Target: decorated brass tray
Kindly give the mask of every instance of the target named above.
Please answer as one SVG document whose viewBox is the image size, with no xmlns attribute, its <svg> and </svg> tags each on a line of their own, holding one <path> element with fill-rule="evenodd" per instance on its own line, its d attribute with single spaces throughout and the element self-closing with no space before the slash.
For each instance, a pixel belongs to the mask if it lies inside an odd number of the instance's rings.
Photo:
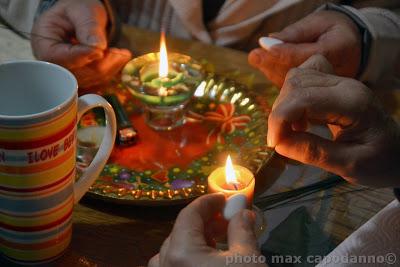
<svg viewBox="0 0 400 267">
<path fill-rule="evenodd" d="M 253 95 L 247 86 L 221 76 L 209 74 L 197 88 L 189 105 L 184 125 L 170 131 L 156 131 L 146 125 L 141 106 L 128 90 L 121 83 L 117 83 L 106 91 L 116 94 L 124 107 L 129 119 L 137 130 L 139 138 L 135 145 L 128 147 L 115 147 L 109 160 L 101 175 L 92 186 L 88 195 L 110 201 L 139 205 L 165 205 L 184 202 L 207 192 L 207 177 L 216 168 L 224 164 L 226 158 L 229 153 L 236 163 L 247 167 L 255 173 L 263 165 L 270 159 L 274 152 L 266 146 L 267 126 L 267 120 L 270 109 L 270 101 L 261 96 Z M 85 114 L 80 123 L 80 129 L 99 126 L 105 123 L 100 111 Z"/>
</svg>

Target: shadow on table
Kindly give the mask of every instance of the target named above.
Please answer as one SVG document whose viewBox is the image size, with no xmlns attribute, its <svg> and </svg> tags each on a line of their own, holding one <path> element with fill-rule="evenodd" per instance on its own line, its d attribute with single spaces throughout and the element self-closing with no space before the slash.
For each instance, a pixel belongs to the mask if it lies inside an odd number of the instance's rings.
<svg viewBox="0 0 400 267">
<path fill-rule="evenodd" d="M 263 166 L 255 176 L 256 183 L 255 190 L 255 197 L 259 196 L 269 189 L 278 179 L 281 175 L 285 169 L 289 159 L 283 157 L 276 153 L 275 153 L 272 159 L 264 166 Z"/>
<path fill-rule="evenodd" d="M 168 223 L 167 224 L 151 222 L 147 223 L 143 222 L 97 225 L 82 223 L 78 223 L 74 225 L 74 232 L 71 245 L 66 254 L 55 263 L 54 266 L 94 266 L 98 267 L 103 266 L 146 266 L 149 259 L 157 253 L 162 243 L 166 237 L 165 233 L 170 231 L 172 224 Z"/>
<path fill-rule="evenodd" d="M 105 201 L 100 200 L 88 197 L 86 197 L 81 200 L 80 204 L 89 208 L 95 209 L 106 213 L 122 217 L 131 219 L 146 220 L 169 221 L 175 220 L 181 209 L 183 209 L 187 204 L 182 204 L 167 206 L 146 206 L 122 205 Z"/>
</svg>

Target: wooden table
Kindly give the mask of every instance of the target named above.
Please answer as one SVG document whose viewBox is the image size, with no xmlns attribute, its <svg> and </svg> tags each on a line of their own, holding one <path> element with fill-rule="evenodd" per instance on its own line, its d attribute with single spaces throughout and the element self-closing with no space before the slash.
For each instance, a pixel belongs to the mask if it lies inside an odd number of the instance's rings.
<svg viewBox="0 0 400 267">
<path fill-rule="evenodd" d="M 74 231 L 71 245 L 63 257 L 55 262 L 53 266 L 144 266 L 151 257 L 158 252 L 160 246 L 171 230 L 175 218 L 182 206 L 164 207 L 159 208 L 155 207 L 148 208 L 144 207 L 124 206 L 101 202 L 86 198 L 75 207 L 73 220 L 74 224 Z M 238 69 L 241 73 L 254 73 L 254 88 L 261 93 L 270 93 L 263 91 L 269 84 L 263 75 L 249 66 L 247 62 L 247 54 L 226 48 L 207 45 L 197 42 L 174 39 L 168 39 L 168 45 L 169 51 L 176 51 L 193 56 L 195 58 L 207 58 L 216 68 L 216 72 L 225 72 Z M 345 238 L 357 228 L 390 202 L 394 198 L 390 189 L 381 189 L 367 195 L 362 193 L 354 194 L 353 198 L 359 198 L 359 205 L 349 210 L 344 210 L 343 205 L 337 204 L 331 208 L 336 209 L 329 222 L 336 230 L 330 233 L 338 243 Z M 159 34 L 141 30 L 131 27 L 124 27 L 121 45 L 130 49 L 136 55 L 157 51 L 159 46 Z M 275 180 L 270 177 L 278 177 L 281 170 L 285 163 L 284 159 L 276 157 L 261 175 L 265 183 L 262 188 L 267 187 Z M 389 107 L 391 112 L 400 117 L 400 93 L 391 91 L 381 94 L 384 102 Z M 342 218 L 356 217 L 356 222 L 351 225 L 346 225 Z M 0 260 L 0 266 L 5 265 Z"/>
</svg>

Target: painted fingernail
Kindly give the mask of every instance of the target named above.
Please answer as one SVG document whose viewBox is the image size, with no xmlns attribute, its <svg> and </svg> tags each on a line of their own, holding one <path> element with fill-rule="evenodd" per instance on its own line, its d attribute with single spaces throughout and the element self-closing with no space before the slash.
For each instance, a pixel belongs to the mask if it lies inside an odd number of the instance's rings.
<svg viewBox="0 0 400 267">
<path fill-rule="evenodd" d="M 228 198 L 225 205 L 223 212 L 223 215 L 226 220 L 231 220 L 237 213 L 246 208 L 246 196 L 242 194 L 237 194 Z"/>
<path fill-rule="evenodd" d="M 259 39 L 259 43 L 261 47 L 267 50 L 272 49 L 270 48 L 276 45 L 281 44 L 284 42 L 280 40 L 275 38 L 267 37 L 262 37 Z"/>
</svg>

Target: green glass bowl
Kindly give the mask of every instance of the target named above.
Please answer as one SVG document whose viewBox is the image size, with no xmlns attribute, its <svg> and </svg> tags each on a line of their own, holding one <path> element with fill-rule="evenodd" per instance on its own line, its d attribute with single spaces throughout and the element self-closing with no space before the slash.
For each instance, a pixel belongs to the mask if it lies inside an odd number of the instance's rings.
<svg viewBox="0 0 400 267">
<path fill-rule="evenodd" d="M 122 72 L 122 83 L 128 88 L 130 92 L 144 104 L 154 107 L 172 107 L 186 104 L 193 95 L 196 88 L 203 79 L 204 76 L 201 65 L 189 56 L 176 53 L 172 53 L 168 54 L 169 64 L 169 78 L 172 80 L 177 77 L 183 76 L 179 80 L 180 82 L 175 85 L 168 87 L 168 95 L 162 97 L 158 92 L 159 88 L 152 86 L 154 79 L 157 79 L 158 75 L 159 53 L 150 53 L 133 59 L 127 63 Z"/>
</svg>

